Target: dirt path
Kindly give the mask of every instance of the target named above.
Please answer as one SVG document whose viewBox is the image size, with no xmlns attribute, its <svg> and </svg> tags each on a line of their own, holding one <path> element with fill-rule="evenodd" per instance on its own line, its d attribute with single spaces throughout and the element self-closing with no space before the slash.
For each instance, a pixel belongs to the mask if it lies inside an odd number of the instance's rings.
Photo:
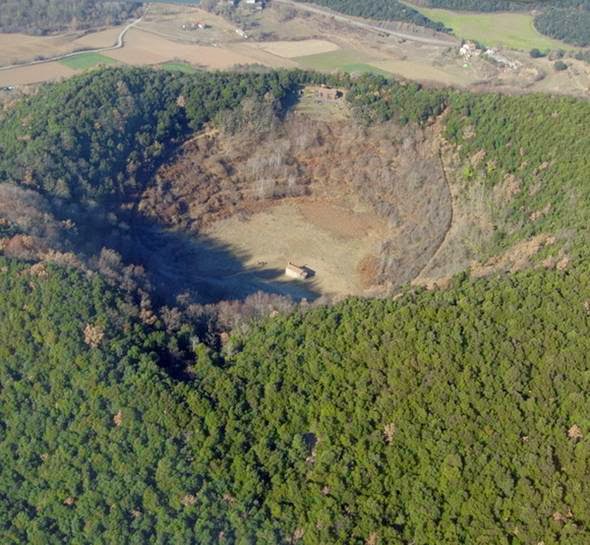
<svg viewBox="0 0 590 545">
<path fill-rule="evenodd" d="M 438 154 L 444 179 L 450 196 L 450 216 L 444 235 L 436 247 L 434 252 L 430 258 L 410 283 L 413 284 L 420 282 L 422 275 L 431 265 L 440 253 L 447 240 L 454 223 L 455 214 L 454 205 L 454 199 L 447 173 L 440 148 L 439 147 Z"/>
<path fill-rule="evenodd" d="M 454 41 L 449 41 L 433 38 L 424 37 L 392 30 L 379 26 L 361 22 L 350 16 L 340 14 L 309 4 L 304 4 L 290 0 L 273 0 L 277 3 L 284 4 L 297 9 L 325 16 L 330 17 L 337 21 L 366 30 L 385 34 L 405 40 L 441 47 L 448 47 L 453 45 Z"/>
<path fill-rule="evenodd" d="M 45 64 L 84 54 L 93 53 L 100 53 L 120 49 L 124 47 L 125 36 L 129 30 L 139 24 L 145 15 L 130 23 L 122 30 L 118 36 L 116 45 L 104 48 L 89 49 L 61 55 L 46 59 L 19 64 L 16 64 L 0 67 L 0 71 L 4 71 L 24 67 Z M 148 9 L 146 7 L 146 15 Z"/>
</svg>

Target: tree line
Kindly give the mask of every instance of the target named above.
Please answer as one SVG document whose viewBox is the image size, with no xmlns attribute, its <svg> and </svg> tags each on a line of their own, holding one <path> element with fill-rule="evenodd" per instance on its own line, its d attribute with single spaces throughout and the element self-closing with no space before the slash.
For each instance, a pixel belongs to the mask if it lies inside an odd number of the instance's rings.
<svg viewBox="0 0 590 545">
<path fill-rule="evenodd" d="M 120 24 L 137 14 L 142 2 L 133 1 L 57 0 L 0 0 L 0 32 L 22 32 L 38 35 L 67 30 L 82 30 L 104 26 Z"/>
</svg>

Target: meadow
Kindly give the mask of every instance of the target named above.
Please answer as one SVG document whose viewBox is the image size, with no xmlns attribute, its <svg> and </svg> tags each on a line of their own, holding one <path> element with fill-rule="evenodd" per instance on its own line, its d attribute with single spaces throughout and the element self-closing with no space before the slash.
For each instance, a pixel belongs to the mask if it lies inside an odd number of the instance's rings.
<svg viewBox="0 0 590 545">
<path fill-rule="evenodd" d="M 479 41 L 487 46 L 500 46 L 513 49 L 528 50 L 535 48 L 543 50 L 567 47 L 564 43 L 544 36 L 535 29 L 532 15 L 520 13 L 489 13 L 459 12 L 440 9 L 432 9 L 416 7 L 421 13 L 434 20 L 442 22 L 447 27 L 452 29 L 454 34 L 460 38 Z"/>
<path fill-rule="evenodd" d="M 169 63 L 164 63 L 159 66 L 166 70 L 185 73 L 186 74 L 192 74 L 198 71 L 191 65 L 187 63 L 179 62 L 167 62 Z"/>
<path fill-rule="evenodd" d="M 117 64 L 117 61 L 109 57 L 96 53 L 81 53 L 81 54 L 63 59 L 59 62 L 64 65 L 75 70 L 83 70 L 101 65 L 110 65 Z"/>
<path fill-rule="evenodd" d="M 358 51 L 342 49 L 335 51 L 292 58 L 304 68 L 322 71 L 337 71 L 358 74 L 367 74 L 367 73 L 392 77 L 391 73 L 370 64 L 374 59 Z"/>
</svg>

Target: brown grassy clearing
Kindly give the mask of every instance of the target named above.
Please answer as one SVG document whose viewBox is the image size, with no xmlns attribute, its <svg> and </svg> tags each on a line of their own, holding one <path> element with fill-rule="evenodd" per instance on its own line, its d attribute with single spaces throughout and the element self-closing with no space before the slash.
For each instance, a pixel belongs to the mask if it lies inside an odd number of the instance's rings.
<svg viewBox="0 0 590 545">
<path fill-rule="evenodd" d="M 365 259 L 378 251 L 380 242 L 386 231 L 385 223 L 370 212 L 354 212 L 341 203 L 334 204 L 326 201 L 310 201 L 305 198 L 287 200 L 243 220 L 235 216 L 214 224 L 208 233 L 211 238 L 238 254 L 247 256 L 243 264 L 246 270 L 259 268 L 282 271 L 289 261 L 308 266 L 316 273 L 309 282 L 315 291 L 332 296 L 340 295 L 359 294 L 363 291 L 358 265 Z M 355 224 L 360 229 L 354 230 Z"/>
<path fill-rule="evenodd" d="M 469 74 L 465 69 L 463 73 L 454 74 L 447 69 L 436 67 L 426 62 L 420 62 L 412 60 L 383 60 L 370 62 L 371 65 L 391 73 L 410 80 L 421 81 L 433 81 L 450 85 L 458 85 L 463 86 L 469 82 Z"/>
</svg>

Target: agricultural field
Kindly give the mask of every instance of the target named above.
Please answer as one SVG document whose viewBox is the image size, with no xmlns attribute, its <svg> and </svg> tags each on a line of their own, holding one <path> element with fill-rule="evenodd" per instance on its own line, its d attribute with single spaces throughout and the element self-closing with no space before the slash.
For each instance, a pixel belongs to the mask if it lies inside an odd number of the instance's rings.
<svg viewBox="0 0 590 545">
<path fill-rule="evenodd" d="M 388 75 L 394 74 L 410 80 L 439 82 L 448 85 L 464 86 L 469 83 L 469 80 L 472 75 L 472 70 L 451 65 L 445 66 L 434 66 L 426 62 L 421 62 L 405 59 L 403 60 L 391 59 L 372 62 L 372 68 L 379 69 Z"/>
<path fill-rule="evenodd" d="M 4 71 L 0 71 L 0 86 L 27 85 L 50 81 L 56 81 L 61 79 L 70 77 L 76 74 L 75 70 L 58 62 L 52 62 L 37 65 L 20 67 Z"/>
<path fill-rule="evenodd" d="M 165 63 L 178 59 L 195 65 L 213 69 L 227 69 L 238 64 L 251 64 L 258 61 L 247 55 L 222 47 L 216 47 L 203 45 L 179 43 L 163 37 L 135 28 L 130 30 L 126 37 L 125 47 L 105 53 L 111 58 L 124 63 L 134 65 L 153 65 Z"/>
<path fill-rule="evenodd" d="M 491 89 L 509 92 L 526 90 L 588 96 L 590 79 L 586 66 L 568 58 L 569 70 L 557 74 L 551 62 L 529 58 L 530 48 L 553 49 L 564 47 L 560 42 L 544 37 L 534 29 L 532 17 L 525 14 L 504 13 L 482 14 L 420 8 L 425 13 L 453 27 L 458 37 L 476 39 L 489 46 L 498 45 L 513 49 L 505 54 L 521 67 L 517 70 L 508 70 L 483 58 L 464 60 L 458 53 L 459 42 L 450 36 L 448 45 L 432 45 L 373 32 L 321 14 L 301 11 L 276 3 L 263 10 L 253 10 L 244 6 L 237 9 L 234 18 L 218 16 L 190 5 L 152 3 L 142 21 L 127 33 L 123 48 L 95 53 L 87 52 L 58 62 L 1 71 L 1 64 L 29 61 L 40 56 L 51 57 L 82 49 L 100 49 L 114 45 L 122 27 L 115 27 L 84 35 L 73 33 L 47 37 L 34 37 L 18 34 L 0 35 L 0 81 L 4 85 L 26 85 L 68 77 L 85 69 L 102 64 L 152 65 L 187 72 L 197 69 L 230 70 L 238 66 L 256 65 L 274 68 L 297 68 L 331 72 L 346 72 L 355 75 L 369 73 L 418 81 L 422 83 L 466 88 Z"/>
<path fill-rule="evenodd" d="M 288 41 L 266 42 L 261 44 L 262 48 L 269 53 L 286 58 L 293 58 L 321 54 L 339 50 L 338 45 L 326 40 L 308 39 L 310 40 L 298 40 Z"/>
<path fill-rule="evenodd" d="M 350 65 L 367 62 L 370 58 L 361 52 L 350 49 L 341 49 L 332 52 L 296 57 L 294 58 L 299 64 L 306 68 L 324 71 L 343 70 L 345 66 Z"/>
<path fill-rule="evenodd" d="M 102 65 L 109 65 L 116 64 L 116 61 L 110 57 L 97 53 L 83 53 L 60 60 L 60 63 L 75 70 L 84 70 Z"/>
<path fill-rule="evenodd" d="M 49 58 L 83 49 L 95 49 L 109 47 L 116 43 L 117 38 L 123 27 L 118 26 L 100 31 L 84 34 L 80 32 L 76 33 L 69 33 L 52 36 L 33 36 L 17 33 L 0 33 L 0 66 L 29 62 L 39 57 Z"/>
<path fill-rule="evenodd" d="M 337 71 L 358 74 L 372 73 L 391 77 L 391 73 L 376 66 L 372 65 L 373 60 L 362 52 L 353 50 L 340 49 L 336 51 L 292 58 L 303 68 L 330 72 Z"/>
<path fill-rule="evenodd" d="M 542 50 L 561 48 L 568 48 L 567 44 L 544 36 L 535 29 L 532 15 L 519 13 L 482 13 L 460 12 L 441 9 L 434 9 L 415 7 L 422 13 L 433 20 L 440 21 L 453 30 L 454 34 L 459 38 L 478 41 L 490 47 L 500 46 L 515 49 L 528 50 L 535 48 Z"/>
<path fill-rule="evenodd" d="M 300 57 L 292 57 L 303 68 L 328 72 L 346 72 L 350 74 L 375 74 L 387 77 L 391 77 L 392 73 L 375 65 L 373 60 L 367 55 L 360 51 L 341 49 L 327 53 L 321 53 L 314 55 L 307 55 Z"/>
</svg>

